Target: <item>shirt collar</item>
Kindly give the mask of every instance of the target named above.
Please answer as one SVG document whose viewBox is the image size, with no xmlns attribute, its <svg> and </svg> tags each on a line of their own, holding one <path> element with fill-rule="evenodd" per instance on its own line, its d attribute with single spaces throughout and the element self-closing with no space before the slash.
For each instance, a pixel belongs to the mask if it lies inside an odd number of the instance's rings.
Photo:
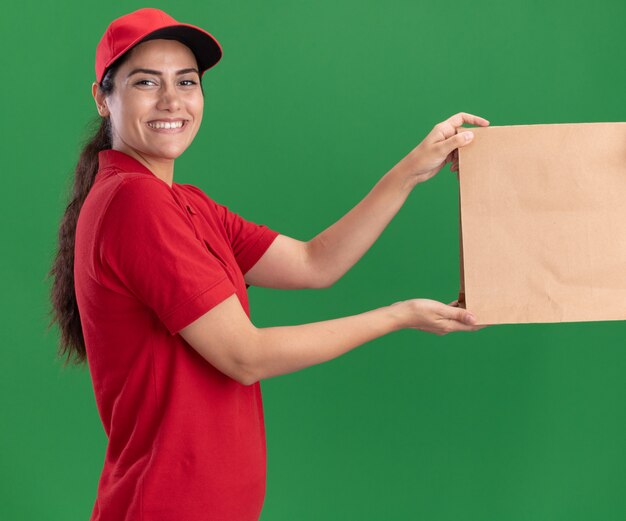
<svg viewBox="0 0 626 521">
<path fill-rule="evenodd" d="M 107 149 L 99 151 L 98 156 L 99 165 L 98 168 L 98 177 L 102 177 L 101 171 L 113 169 L 111 170 L 126 172 L 143 173 L 152 176 L 156 176 L 153 172 L 135 158 L 121 151 L 112 149 Z"/>
</svg>

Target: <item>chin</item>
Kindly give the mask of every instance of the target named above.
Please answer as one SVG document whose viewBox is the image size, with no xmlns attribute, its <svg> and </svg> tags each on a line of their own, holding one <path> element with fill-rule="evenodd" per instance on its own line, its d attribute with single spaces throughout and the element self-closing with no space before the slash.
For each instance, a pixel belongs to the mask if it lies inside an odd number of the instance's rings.
<svg viewBox="0 0 626 521">
<path fill-rule="evenodd" d="M 187 148 L 174 147 L 168 148 L 170 147 L 163 147 L 152 151 L 151 155 L 158 158 L 169 159 L 173 160 L 179 157 Z"/>
</svg>

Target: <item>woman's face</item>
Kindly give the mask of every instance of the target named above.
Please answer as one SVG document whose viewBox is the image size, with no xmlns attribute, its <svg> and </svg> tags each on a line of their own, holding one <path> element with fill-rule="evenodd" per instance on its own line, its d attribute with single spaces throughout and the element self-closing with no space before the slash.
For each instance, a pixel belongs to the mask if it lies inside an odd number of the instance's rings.
<svg viewBox="0 0 626 521">
<path fill-rule="evenodd" d="M 101 116 L 110 115 L 112 127 L 113 149 L 134 152 L 147 159 L 175 159 L 190 145 L 199 130 L 203 113 L 204 100 L 195 56 L 187 46 L 176 40 L 157 39 L 144 42 L 133 48 L 129 57 L 119 68 L 115 76 L 113 94 L 104 98 L 99 98 L 95 82 L 93 92 Z M 165 120 L 183 121 L 182 128 L 164 129 L 154 128 L 153 123 Z M 137 71 L 144 68 L 150 71 Z"/>
</svg>

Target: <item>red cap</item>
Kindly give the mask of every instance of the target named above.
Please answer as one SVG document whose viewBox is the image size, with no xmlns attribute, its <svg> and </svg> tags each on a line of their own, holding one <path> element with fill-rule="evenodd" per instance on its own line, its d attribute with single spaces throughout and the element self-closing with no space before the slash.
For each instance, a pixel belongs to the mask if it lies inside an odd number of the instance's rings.
<svg viewBox="0 0 626 521">
<path fill-rule="evenodd" d="M 96 49 L 96 58 L 95 63 L 96 81 L 100 83 L 108 67 L 134 46 L 143 41 L 160 38 L 165 39 L 175 39 L 188 46 L 194 54 L 198 63 L 201 78 L 205 71 L 213 66 L 221 59 L 222 49 L 218 41 L 209 33 L 198 27 L 188 24 L 180 23 L 162 10 L 154 8 L 142 8 L 118 18 L 111 22 L 101 39 Z"/>
</svg>

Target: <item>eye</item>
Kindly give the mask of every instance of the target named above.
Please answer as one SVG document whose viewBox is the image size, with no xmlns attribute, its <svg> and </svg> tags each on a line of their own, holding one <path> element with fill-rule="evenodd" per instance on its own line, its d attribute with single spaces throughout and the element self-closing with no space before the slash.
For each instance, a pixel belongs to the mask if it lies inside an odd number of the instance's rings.
<svg viewBox="0 0 626 521">
<path fill-rule="evenodd" d="M 135 85 L 145 84 L 143 83 L 145 82 L 150 82 L 155 83 L 151 80 L 146 79 L 138 81 Z"/>
<path fill-rule="evenodd" d="M 193 80 L 182 80 L 182 82 L 188 82 L 194 85 L 198 83 L 197 82 Z"/>
</svg>

